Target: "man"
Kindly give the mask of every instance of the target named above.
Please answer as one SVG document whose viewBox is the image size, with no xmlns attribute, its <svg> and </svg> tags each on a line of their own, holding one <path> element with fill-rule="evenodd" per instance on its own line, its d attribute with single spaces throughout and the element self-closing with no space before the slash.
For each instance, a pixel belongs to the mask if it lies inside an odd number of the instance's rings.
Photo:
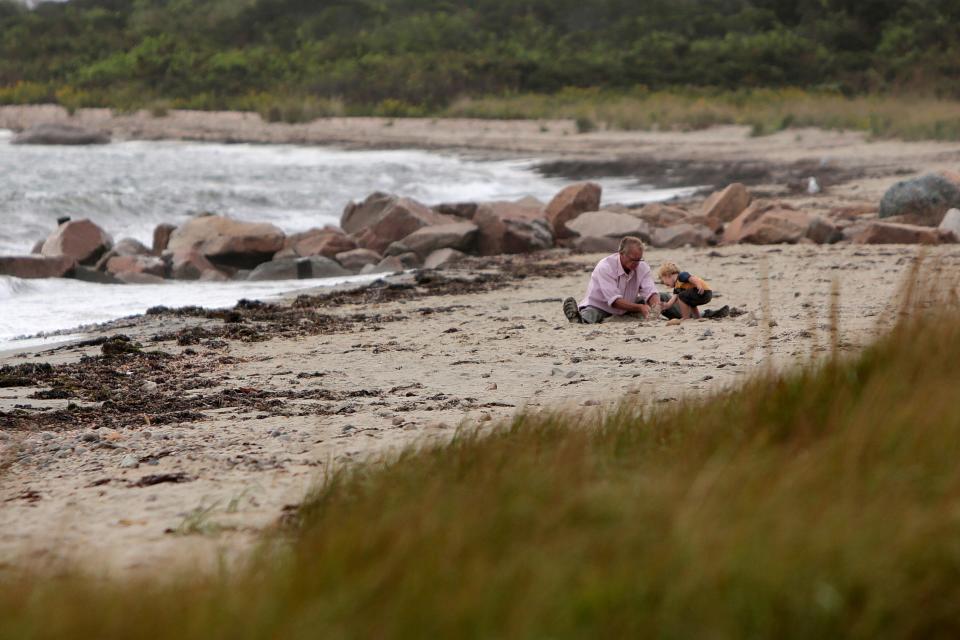
<svg viewBox="0 0 960 640">
<path fill-rule="evenodd" d="M 574 298 L 567 298 L 563 303 L 563 311 L 569 321 L 590 324 L 598 323 L 612 315 L 620 316 L 629 313 L 638 313 L 646 319 L 653 308 L 659 311 L 660 296 L 655 286 L 650 267 L 643 260 L 644 246 L 641 239 L 630 235 L 621 239 L 618 253 L 602 259 L 593 270 L 585 298 L 578 305 Z"/>
</svg>

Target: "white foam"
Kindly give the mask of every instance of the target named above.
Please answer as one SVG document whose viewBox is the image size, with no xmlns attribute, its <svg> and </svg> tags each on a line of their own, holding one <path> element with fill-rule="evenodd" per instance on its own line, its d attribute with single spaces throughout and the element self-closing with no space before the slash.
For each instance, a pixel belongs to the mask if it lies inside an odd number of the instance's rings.
<svg viewBox="0 0 960 640">
<path fill-rule="evenodd" d="M 242 298 L 266 300 L 304 289 L 348 282 L 371 282 L 380 275 L 364 275 L 333 278 L 279 281 L 210 283 L 206 282 L 174 282 L 162 285 L 103 285 L 67 279 L 45 279 L 29 280 L 0 276 L 0 349 L 24 347 L 23 337 L 69 330 L 85 325 L 109 321 L 142 313 L 154 306 L 177 307 L 195 305 L 211 308 L 231 307 Z"/>
</svg>

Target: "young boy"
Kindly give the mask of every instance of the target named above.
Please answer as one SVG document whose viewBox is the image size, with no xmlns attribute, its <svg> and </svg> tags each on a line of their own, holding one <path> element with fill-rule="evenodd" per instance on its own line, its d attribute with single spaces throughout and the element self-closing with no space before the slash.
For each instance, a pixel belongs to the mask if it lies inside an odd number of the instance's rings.
<svg viewBox="0 0 960 640">
<path fill-rule="evenodd" d="M 665 262 L 660 267 L 658 273 L 660 279 L 663 284 L 673 288 L 673 295 L 661 307 L 665 312 L 675 305 L 679 306 L 681 319 L 700 318 L 700 313 L 698 307 L 712 301 L 712 291 L 708 283 L 700 278 L 685 271 L 680 271 L 677 265 L 671 262 Z"/>
</svg>

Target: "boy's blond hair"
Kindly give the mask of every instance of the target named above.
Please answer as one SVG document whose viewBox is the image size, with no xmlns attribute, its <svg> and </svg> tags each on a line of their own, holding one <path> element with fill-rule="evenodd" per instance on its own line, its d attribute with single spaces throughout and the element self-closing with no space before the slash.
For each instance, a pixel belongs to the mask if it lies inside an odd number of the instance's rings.
<svg viewBox="0 0 960 640">
<path fill-rule="evenodd" d="M 680 273 L 678 266 L 672 262 L 665 262 L 660 265 L 658 272 L 658 275 L 661 281 L 663 281 L 665 277 L 676 274 Z"/>
</svg>

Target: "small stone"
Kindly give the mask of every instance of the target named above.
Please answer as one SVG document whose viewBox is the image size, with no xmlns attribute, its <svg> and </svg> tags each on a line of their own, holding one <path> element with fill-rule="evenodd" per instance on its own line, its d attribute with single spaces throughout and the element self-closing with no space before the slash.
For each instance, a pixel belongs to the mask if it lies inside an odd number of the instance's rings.
<svg viewBox="0 0 960 640">
<path fill-rule="evenodd" d="M 478 417 L 478 422 L 488 422 L 492 420 L 491 414 L 483 413 Z"/>
<path fill-rule="evenodd" d="M 144 382 L 141 386 L 141 390 L 145 393 L 150 394 L 156 393 L 159 385 L 157 383 L 148 380 Z"/>
<path fill-rule="evenodd" d="M 565 377 L 569 379 L 574 378 L 577 374 L 577 372 L 572 370 L 573 371 L 566 372 Z"/>
<path fill-rule="evenodd" d="M 600 405 L 600 401 L 595 399 L 590 399 L 583 401 L 582 405 L 585 406 L 596 406 Z"/>
<path fill-rule="evenodd" d="M 479 377 L 484 378 L 490 378 L 491 376 L 492 375 L 488 373 L 484 373 Z"/>
<path fill-rule="evenodd" d="M 683 323 L 681 319 L 672 319 L 667 322 L 667 326 L 679 326 Z"/>
<path fill-rule="evenodd" d="M 42 439 L 47 440 L 51 440 L 55 437 L 53 433 L 48 431 L 45 431 L 41 433 L 41 435 Z"/>
<path fill-rule="evenodd" d="M 131 469 L 139 467 L 139 458 L 132 454 L 127 454 L 122 460 L 119 467 L 126 469 Z"/>
<path fill-rule="evenodd" d="M 395 416 L 391 421 L 393 425 L 398 426 L 402 425 L 405 421 L 403 417 L 399 416 Z"/>
<path fill-rule="evenodd" d="M 496 383 L 490 383 L 486 388 L 486 390 L 490 391 L 495 390 L 498 388 Z"/>
<path fill-rule="evenodd" d="M 95 443 L 100 441 L 100 437 L 98 433 L 94 432 L 88 432 L 81 435 L 81 441 L 86 442 Z"/>
</svg>

